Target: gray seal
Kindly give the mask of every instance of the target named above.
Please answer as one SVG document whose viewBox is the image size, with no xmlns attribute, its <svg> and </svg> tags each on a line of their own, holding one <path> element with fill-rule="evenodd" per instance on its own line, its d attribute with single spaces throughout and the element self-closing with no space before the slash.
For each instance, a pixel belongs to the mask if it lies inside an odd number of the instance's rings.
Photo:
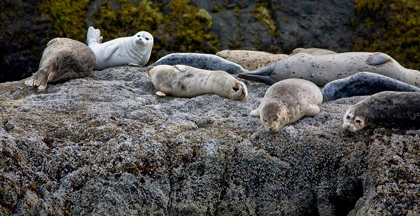
<svg viewBox="0 0 420 216">
<path fill-rule="evenodd" d="M 237 64 L 224 59 L 218 56 L 210 54 L 186 53 L 174 53 L 165 56 L 155 62 L 152 66 L 165 65 L 185 65 L 201 69 L 210 70 L 221 70 L 231 74 L 245 73 L 249 72 L 241 66 Z"/>
<path fill-rule="evenodd" d="M 92 50 L 85 44 L 75 40 L 67 38 L 54 38 L 48 42 L 47 46 L 44 50 L 39 66 L 39 70 L 33 74 L 30 78 L 25 81 L 26 86 L 38 87 L 38 91 L 43 91 L 47 88 L 47 83 L 62 81 L 74 78 L 78 78 L 88 76 L 94 69 L 96 58 Z"/>
<path fill-rule="evenodd" d="M 252 72 L 239 74 L 239 77 L 251 80 L 262 82 L 270 85 L 278 81 L 289 78 L 296 78 L 305 79 L 314 82 L 317 86 L 322 86 L 334 80 L 344 78 L 355 74 L 359 72 L 370 72 L 379 74 L 396 79 L 415 86 L 420 86 L 420 72 L 416 70 L 407 69 L 402 66 L 395 60 L 388 55 L 383 53 L 353 52 L 342 53 L 323 55 L 313 55 L 305 53 L 298 53 L 268 66 Z"/>
<path fill-rule="evenodd" d="M 378 127 L 376 126 L 391 128 L 420 128 L 420 92 L 398 92 L 387 91 L 375 94 L 357 103 L 348 109 L 344 115 L 342 127 L 351 132 L 355 132 L 367 127 Z"/>
<path fill-rule="evenodd" d="M 322 91 L 324 102 L 332 101 L 338 99 L 347 97 L 358 96 L 371 95 L 379 92 L 386 91 L 414 92 L 420 92 L 420 88 L 416 87 L 394 79 L 378 74 L 367 72 L 361 72 L 354 75 L 350 76 L 346 78 L 336 80 L 329 83 L 322 89 Z"/>
</svg>

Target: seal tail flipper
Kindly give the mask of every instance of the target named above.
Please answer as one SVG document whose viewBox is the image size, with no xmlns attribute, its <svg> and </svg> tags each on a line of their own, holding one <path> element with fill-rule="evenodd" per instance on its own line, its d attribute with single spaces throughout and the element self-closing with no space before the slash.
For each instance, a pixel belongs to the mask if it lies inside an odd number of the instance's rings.
<svg viewBox="0 0 420 216">
<path fill-rule="evenodd" d="M 277 82 L 277 80 L 270 76 L 257 75 L 249 73 L 242 73 L 237 75 L 240 77 L 249 80 L 260 82 L 270 85 L 272 85 Z"/>
<path fill-rule="evenodd" d="M 255 81 L 266 83 L 266 84 L 271 85 L 277 82 L 277 80 L 270 76 L 273 73 L 274 69 L 274 64 L 262 68 L 251 72 L 242 73 L 238 74 L 239 77 L 250 80 Z"/>
<path fill-rule="evenodd" d="M 35 73 L 29 79 L 25 81 L 25 84 L 28 86 L 34 87 L 38 87 L 38 92 L 44 91 L 46 89 L 49 78 L 48 68 L 49 67 L 45 66 L 39 70 Z"/>
<path fill-rule="evenodd" d="M 99 29 L 96 29 L 91 26 L 91 27 L 88 28 L 87 37 L 87 42 L 88 46 L 92 44 L 93 43 L 98 43 L 98 44 L 102 43 L 102 41 L 103 37 L 102 37 Z"/>
<path fill-rule="evenodd" d="M 243 82 L 239 81 L 236 82 L 236 87 L 235 87 L 232 89 L 236 92 L 235 93 L 231 95 L 231 99 L 238 100 L 240 100 L 248 98 L 248 91 L 246 86 Z"/>
<path fill-rule="evenodd" d="M 386 54 L 384 53 L 376 52 L 371 54 L 366 61 L 367 64 L 372 65 L 381 65 L 387 62 L 392 60 L 392 58 Z"/>
</svg>

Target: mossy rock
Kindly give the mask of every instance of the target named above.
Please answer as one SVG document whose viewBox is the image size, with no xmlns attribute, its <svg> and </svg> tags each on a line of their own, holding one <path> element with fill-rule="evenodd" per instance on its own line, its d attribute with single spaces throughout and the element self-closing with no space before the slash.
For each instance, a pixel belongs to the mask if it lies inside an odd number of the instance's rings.
<svg viewBox="0 0 420 216">
<path fill-rule="evenodd" d="M 349 22 L 358 29 L 359 35 L 353 41 L 354 47 L 354 51 L 384 52 L 392 56 L 405 67 L 409 68 L 420 69 L 420 44 L 420 1 L 416 0 L 397 0 L 383 1 L 361 0 L 355 0 L 355 8 L 359 16 L 364 22 L 360 25 L 354 21 Z"/>
</svg>

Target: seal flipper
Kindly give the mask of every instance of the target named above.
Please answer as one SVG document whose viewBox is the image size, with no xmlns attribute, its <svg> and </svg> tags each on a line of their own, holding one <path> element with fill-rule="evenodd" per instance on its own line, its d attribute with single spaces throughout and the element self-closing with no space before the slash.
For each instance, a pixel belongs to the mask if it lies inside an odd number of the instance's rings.
<svg viewBox="0 0 420 216">
<path fill-rule="evenodd" d="M 103 37 L 102 37 L 99 29 L 96 29 L 91 26 L 91 27 L 88 28 L 87 38 L 87 42 L 88 46 L 93 43 L 98 43 L 98 44 L 102 43 L 102 41 Z"/>
<path fill-rule="evenodd" d="M 36 87 L 37 85 L 38 89 L 38 92 L 44 91 L 46 89 L 48 80 L 49 78 L 48 66 L 45 66 L 39 70 L 35 73 L 29 79 L 25 81 L 25 83 L 27 86 Z"/>
<path fill-rule="evenodd" d="M 367 64 L 372 65 L 381 65 L 387 62 L 392 60 L 392 58 L 386 54 L 384 53 L 376 52 L 371 54 L 366 61 Z"/>
<path fill-rule="evenodd" d="M 266 83 L 266 84 L 271 85 L 279 81 L 270 76 L 271 75 L 273 74 L 274 68 L 275 63 L 273 64 L 272 64 L 263 68 L 250 72 L 246 73 L 242 73 L 238 74 L 239 77 L 250 80 L 255 81 Z"/>
<path fill-rule="evenodd" d="M 320 109 L 318 105 L 314 104 L 310 104 L 304 107 L 303 108 L 303 112 L 305 116 L 316 116 L 320 111 Z"/>
<path fill-rule="evenodd" d="M 272 85 L 278 81 L 272 77 L 268 75 L 257 75 L 249 73 L 242 73 L 237 75 L 240 77 L 249 80 L 260 82 L 270 85 Z"/>
<path fill-rule="evenodd" d="M 119 47 L 120 46 L 118 46 L 114 44 L 115 45 L 111 45 L 107 47 L 106 48 L 103 52 L 102 55 L 104 61 L 107 61 L 110 57 Z"/>
<path fill-rule="evenodd" d="M 249 116 L 255 117 L 259 117 L 260 116 L 259 112 L 259 108 L 256 109 L 250 112 Z"/>
<path fill-rule="evenodd" d="M 160 91 L 157 91 L 156 94 L 157 96 L 164 97 L 166 96 L 166 94 Z"/>
</svg>

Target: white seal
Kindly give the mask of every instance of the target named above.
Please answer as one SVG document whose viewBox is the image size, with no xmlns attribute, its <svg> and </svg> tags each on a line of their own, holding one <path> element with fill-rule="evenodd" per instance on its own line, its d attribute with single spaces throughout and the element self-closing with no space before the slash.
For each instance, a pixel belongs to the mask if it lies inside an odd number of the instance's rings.
<svg viewBox="0 0 420 216">
<path fill-rule="evenodd" d="M 148 62 L 150 58 L 153 45 L 153 37 L 150 33 L 145 31 L 141 31 L 130 37 L 123 37 L 119 38 L 103 43 L 102 42 L 102 37 L 99 29 L 94 29 L 93 27 L 89 27 L 87 35 L 87 41 L 88 45 L 93 51 L 95 53 L 96 59 L 95 69 L 102 70 L 111 67 L 123 65 L 140 66 L 144 66 Z"/>
</svg>

